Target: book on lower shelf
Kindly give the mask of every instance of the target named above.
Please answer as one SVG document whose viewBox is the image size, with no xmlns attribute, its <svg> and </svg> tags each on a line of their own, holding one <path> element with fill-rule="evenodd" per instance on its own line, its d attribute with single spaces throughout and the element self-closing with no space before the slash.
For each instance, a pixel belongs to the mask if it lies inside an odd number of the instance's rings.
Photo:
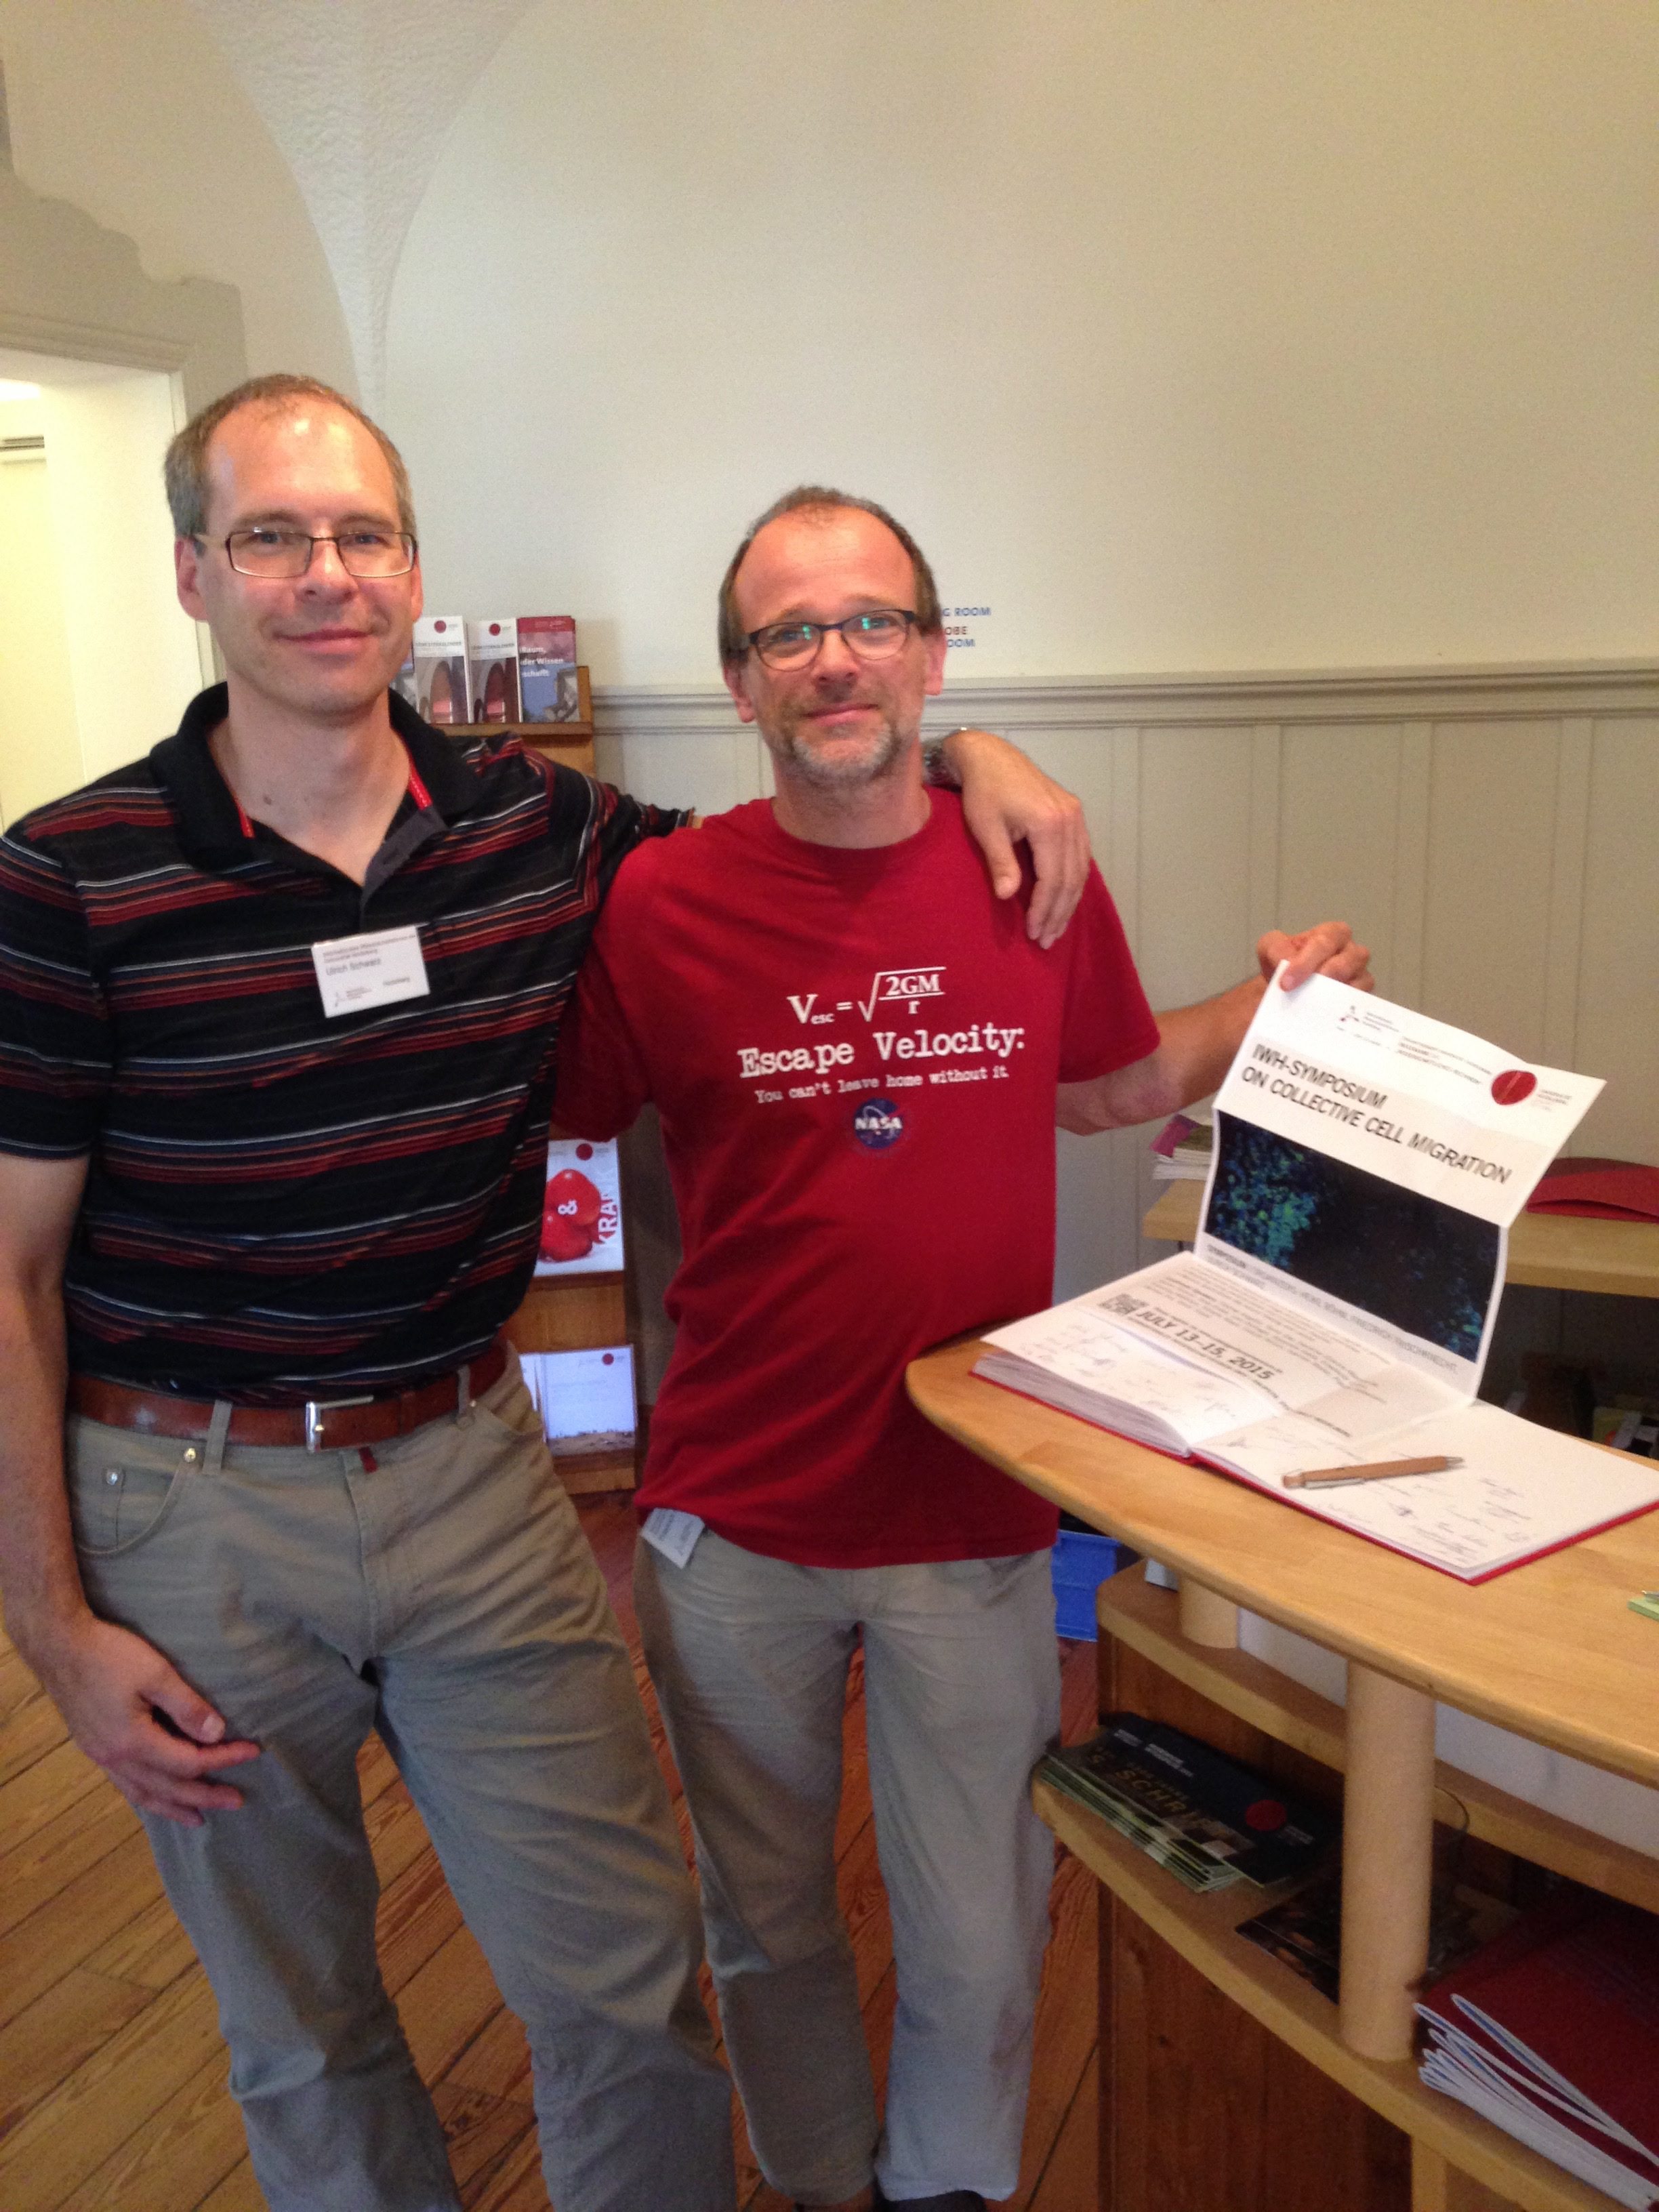
<svg viewBox="0 0 1659 2212">
<path fill-rule="evenodd" d="M 1333 1865 L 1321 1871 L 1288 1896 L 1239 1925 L 1234 1932 L 1289 1967 L 1334 2002 L 1339 2001 L 1341 1917 L 1341 1869 Z M 1427 1972 L 1437 1977 L 1448 1972 L 1504 1930 L 1516 1917 L 1513 1908 L 1499 1900 L 1469 1891 L 1437 1886 L 1431 1906 Z"/>
<path fill-rule="evenodd" d="M 1426 1990 L 1417 2008 L 1428 2030 L 1420 2078 L 1634 2212 L 1659 2208 L 1659 1918 L 1593 1894 L 1575 1893 L 1525 1915 L 1501 1936 Z"/>
<path fill-rule="evenodd" d="M 1475 1581 L 1659 1504 L 1659 1468 L 1525 1420 L 1477 1399 L 1504 1277 L 1507 1229 L 1547 1164 L 1602 1086 L 1565 1071 L 1524 1066 L 1483 1040 L 1316 976 L 1291 994 L 1269 988 L 1216 1099 L 1214 1146 L 1195 1247 L 1052 1309 L 989 1332 L 975 1374 L 1176 1456 L 1194 1458 L 1312 1514 L 1467 1581 Z M 1448 1460 L 1446 1468 L 1367 1481 L 1367 1467 L 1417 1458 Z M 1306 1474 L 1360 1474 L 1344 1487 L 1300 1487 Z"/>
<path fill-rule="evenodd" d="M 1244 1880 L 1264 1887 L 1310 1869 L 1333 1844 L 1340 1826 L 1336 1814 L 1279 1786 L 1181 1730 L 1125 1711 L 1109 1716 L 1094 1738 L 1043 1757 L 1037 1774 L 1097 1814 L 1190 1889 L 1201 1893 Z"/>
<path fill-rule="evenodd" d="M 1152 1172 L 1154 1182 L 1206 1180 L 1213 1144 L 1212 1113 L 1209 1105 L 1190 1107 L 1170 1118 L 1149 1147 L 1154 1158 Z"/>
</svg>

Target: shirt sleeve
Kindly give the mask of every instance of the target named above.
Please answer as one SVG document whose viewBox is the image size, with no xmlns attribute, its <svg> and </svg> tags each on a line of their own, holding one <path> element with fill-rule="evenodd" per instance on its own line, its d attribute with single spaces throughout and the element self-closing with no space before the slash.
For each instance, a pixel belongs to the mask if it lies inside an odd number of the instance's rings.
<svg viewBox="0 0 1659 2212">
<path fill-rule="evenodd" d="M 606 903 L 584 959 L 574 991 L 559 1031 L 557 1084 L 551 1117 L 558 1126 L 577 1135 L 597 1139 L 611 1137 L 630 1126 L 652 1095 L 647 1060 L 623 1005 L 629 932 L 643 927 L 625 883 L 621 892 Z"/>
<path fill-rule="evenodd" d="M 586 821 L 582 841 L 587 893 L 595 908 L 606 897 L 622 861 L 643 843 L 688 824 L 690 811 L 659 808 L 638 800 L 562 763 L 551 763 L 544 771 L 549 778 L 549 822 L 559 832 L 566 823 Z"/>
<path fill-rule="evenodd" d="M 92 969 L 88 934 L 82 904 L 66 869 L 50 852 L 20 835 L 0 837 L 0 1150 L 45 1158 L 71 1158 L 88 1154 L 94 1145 L 112 1072 L 112 1036 L 105 997 Z"/>
<path fill-rule="evenodd" d="M 1060 945 L 1071 948 L 1063 1018 L 1058 1080 L 1062 1083 L 1086 1081 L 1136 1063 L 1158 1049 L 1161 1035 L 1140 982 L 1115 906 L 1097 868 L 1091 864 L 1084 896 Z"/>
</svg>

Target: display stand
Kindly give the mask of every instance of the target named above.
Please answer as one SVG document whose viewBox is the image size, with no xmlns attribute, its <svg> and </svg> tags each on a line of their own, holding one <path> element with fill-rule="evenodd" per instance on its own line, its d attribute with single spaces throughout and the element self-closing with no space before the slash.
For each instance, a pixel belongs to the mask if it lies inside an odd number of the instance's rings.
<svg viewBox="0 0 1659 2212">
<path fill-rule="evenodd" d="M 637 1381 L 641 1349 L 627 1268 L 564 1279 L 543 1277 L 533 1280 L 524 1301 L 506 1326 L 506 1334 L 520 1353 L 568 1352 L 632 1345 Z M 580 665 L 577 670 L 579 718 L 570 721 L 494 723 L 453 726 L 449 733 L 459 738 L 512 734 L 550 759 L 591 775 L 594 772 L 594 738 L 589 670 Z M 554 1462 L 567 1489 L 575 1495 L 635 1487 L 643 1435 L 636 1427 L 635 1448 L 628 1451 L 562 1455 L 554 1445 Z"/>
<path fill-rule="evenodd" d="M 590 774 L 594 773 L 593 727 L 590 674 L 587 666 L 577 665 L 578 714 L 574 720 L 556 722 L 495 722 L 447 726 L 447 733 L 460 738 L 514 734 L 538 750 Z"/>
<path fill-rule="evenodd" d="M 971 1376 L 981 1346 L 970 1341 L 927 1356 L 909 1369 L 910 1395 L 926 1415 L 967 1446 L 1091 1524 L 1179 1569 L 1182 1595 L 1148 1586 L 1139 1569 L 1102 1585 L 1098 1613 L 1105 1636 L 1279 1746 L 1345 1775 L 1343 2002 L 1340 2009 L 1234 1929 L 1260 1907 L 1260 1892 L 1195 1896 L 1071 1798 L 1039 1782 L 1033 1794 L 1044 1819 L 1121 1901 L 1220 1994 L 1346 2094 L 1410 2137 L 1412 2212 L 1607 2212 L 1609 2200 L 1419 2081 L 1410 2055 L 1413 1990 L 1425 1954 L 1433 1813 L 1466 1822 L 1471 1837 L 1651 1911 L 1659 1909 L 1659 1863 L 1433 1761 L 1433 1702 L 1438 1699 L 1607 1769 L 1659 1784 L 1659 1635 L 1626 1605 L 1633 1591 L 1659 1585 L 1659 1513 L 1626 1522 L 1477 1586 L 1468 1586 L 1194 1466 L 1169 1459 Z M 1346 1711 L 1217 1637 L 1216 1601 L 1240 1603 L 1348 1661 Z M 1103 2173 L 1115 2172 L 1109 2053 L 1103 2046 Z M 1228 2200 L 1242 2208 L 1279 2201 L 1253 2191 L 1246 2172 Z M 1194 1617 L 1205 1639 L 1183 1632 L 1183 1612 Z"/>
</svg>

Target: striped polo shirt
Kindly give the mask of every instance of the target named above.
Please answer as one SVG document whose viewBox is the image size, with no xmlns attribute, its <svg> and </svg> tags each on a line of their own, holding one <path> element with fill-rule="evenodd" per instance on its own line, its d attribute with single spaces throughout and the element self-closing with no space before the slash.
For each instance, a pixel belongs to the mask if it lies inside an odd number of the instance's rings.
<svg viewBox="0 0 1659 2212">
<path fill-rule="evenodd" d="M 177 732 L 143 759 L 27 816 L 0 842 L 0 1150 L 46 1159 L 89 1156 L 88 1177 L 64 1285 L 72 1369 L 151 1389 L 264 1404 L 410 1386 L 478 1356 L 524 1295 L 537 1250 L 559 1019 L 614 871 L 634 845 L 681 822 L 526 750 L 515 738 L 459 744 L 392 698 L 392 723 L 410 757 L 411 782 L 362 885 L 244 816 L 212 759 L 207 738 L 228 710 L 221 685 L 195 700 Z M 310 948 L 316 941 L 416 926 L 430 994 L 326 1018 Z"/>
</svg>

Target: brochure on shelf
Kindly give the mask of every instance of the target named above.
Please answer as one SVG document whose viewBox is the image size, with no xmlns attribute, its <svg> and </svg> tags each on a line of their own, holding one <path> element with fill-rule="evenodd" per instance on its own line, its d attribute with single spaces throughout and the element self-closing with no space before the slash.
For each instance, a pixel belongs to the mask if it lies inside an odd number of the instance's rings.
<svg viewBox="0 0 1659 2212">
<path fill-rule="evenodd" d="M 522 719 L 532 723 L 569 721 L 579 718 L 579 697 L 576 672 L 576 635 L 574 619 L 565 616 L 528 616 L 518 617 L 517 626 Z"/>
<path fill-rule="evenodd" d="M 414 625 L 412 647 L 418 713 L 428 721 L 441 728 L 466 723 L 471 719 L 468 688 L 463 619 L 457 616 L 418 617 Z"/>
<path fill-rule="evenodd" d="M 1508 1227 L 1601 1087 L 1599 1080 L 1521 1062 L 1484 1040 L 1318 976 L 1292 993 L 1269 988 L 1215 1102 L 1215 1139 L 1195 1249 L 990 1334 L 975 1372 L 1180 1456 L 1196 1456 L 1310 1511 L 1472 1581 L 1659 1502 L 1659 1481 L 1583 1443 L 1475 1401 L 1504 1279 Z M 1437 1454 L 1461 1459 L 1459 1468 L 1319 1492 L 1285 1489 L 1287 1475 Z"/>
<path fill-rule="evenodd" d="M 517 625 L 515 618 L 497 617 L 465 623 L 470 719 L 477 724 L 509 724 L 521 720 Z"/>
<path fill-rule="evenodd" d="M 606 1348 L 520 1355 L 527 1390 L 543 1418 L 544 1431 L 556 1457 L 573 1457 L 629 1450 L 634 1446 L 636 1419 L 632 1349 L 625 1344 Z"/>
<path fill-rule="evenodd" d="M 618 1152 L 617 1140 L 553 1139 L 549 1141 L 546 1188 L 536 1274 L 539 1278 L 613 1273 L 624 1267 L 624 1248 L 620 1194 Z"/>
</svg>

